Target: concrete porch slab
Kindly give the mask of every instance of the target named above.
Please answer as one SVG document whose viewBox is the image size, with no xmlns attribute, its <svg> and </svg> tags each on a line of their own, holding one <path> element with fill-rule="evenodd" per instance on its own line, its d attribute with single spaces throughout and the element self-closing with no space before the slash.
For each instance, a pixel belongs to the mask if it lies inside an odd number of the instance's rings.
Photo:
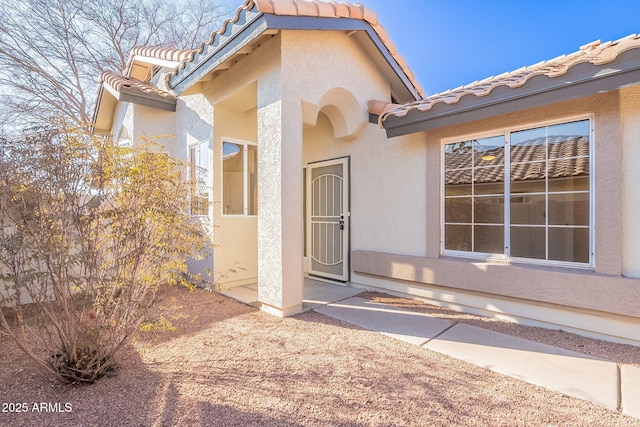
<svg viewBox="0 0 640 427">
<path fill-rule="evenodd" d="M 353 297 L 348 299 L 316 308 L 316 312 L 374 331 L 380 332 L 390 337 L 417 345 L 421 345 L 451 327 L 452 323 L 447 320 L 430 317 L 426 315 L 379 303 L 372 302 L 358 297 Z"/>
<path fill-rule="evenodd" d="M 259 307 L 257 285 L 246 285 L 242 286 L 238 286 L 230 288 L 220 292 L 221 294 L 232 298 L 243 303 L 254 306 Z"/>
<path fill-rule="evenodd" d="M 324 305 L 343 300 L 354 296 L 363 292 L 363 290 L 351 287 L 335 285 L 307 278 L 304 278 L 304 291 L 303 310 L 310 310 L 318 307 Z"/>
<path fill-rule="evenodd" d="M 335 285 L 328 283 L 307 278 L 304 278 L 303 311 L 311 310 L 320 306 L 339 301 L 352 297 L 363 292 L 364 290 L 346 286 Z M 258 299 L 258 284 L 249 284 L 240 286 L 233 287 L 220 292 L 222 294 L 249 305 L 260 307 L 261 305 Z"/>
<path fill-rule="evenodd" d="M 590 401 L 610 409 L 617 410 L 619 406 L 618 384 L 619 378 L 616 363 L 596 358 L 586 355 L 468 325 L 457 324 L 438 337 L 424 345 L 425 348 L 463 360 L 479 366 L 576 397 Z"/>
</svg>

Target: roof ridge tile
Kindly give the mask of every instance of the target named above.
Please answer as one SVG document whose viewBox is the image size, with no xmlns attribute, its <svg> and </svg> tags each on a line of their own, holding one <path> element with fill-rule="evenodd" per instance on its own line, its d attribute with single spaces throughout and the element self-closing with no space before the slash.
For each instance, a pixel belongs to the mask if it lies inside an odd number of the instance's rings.
<svg viewBox="0 0 640 427">
<path fill-rule="evenodd" d="M 192 49 L 185 49 L 169 48 L 157 46 L 146 46 L 142 45 L 133 47 L 130 52 L 130 57 L 136 56 L 136 55 L 177 62 L 179 62 L 187 58 L 193 51 Z"/>
</svg>

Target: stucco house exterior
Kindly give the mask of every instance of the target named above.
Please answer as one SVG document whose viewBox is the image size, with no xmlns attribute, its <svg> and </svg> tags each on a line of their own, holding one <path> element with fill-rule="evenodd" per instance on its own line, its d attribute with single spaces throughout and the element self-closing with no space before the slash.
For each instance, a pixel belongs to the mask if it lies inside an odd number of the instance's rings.
<svg viewBox="0 0 640 427">
<path fill-rule="evenodd" d="M 586 44 L 575 53 L 427 97 L 372 11 L 359 4 L 296 0 L 247 0 L 227 22 L 196 50 L 135 47 L 124 73 L 106 72 L 100 77 L 92 130 L 123 144 L 158 135 L 169 153 L 189 162 L 189 173 L 201 184 L 191 209 L 211 231 L 213 258 L 193 263 L 194 272 L 210 267 L 226 287 L 257 283 L 262 310 L 284 317 L 301 311 L 305 275 L 339 284 L 414 296 L 456 309 L 640 345 L 640 200 L 635 193 L 640 186 L 640 170 L 635 163 L 640 156 L 640 36 L 632 36 L 614 42 Z"/>
</svg>

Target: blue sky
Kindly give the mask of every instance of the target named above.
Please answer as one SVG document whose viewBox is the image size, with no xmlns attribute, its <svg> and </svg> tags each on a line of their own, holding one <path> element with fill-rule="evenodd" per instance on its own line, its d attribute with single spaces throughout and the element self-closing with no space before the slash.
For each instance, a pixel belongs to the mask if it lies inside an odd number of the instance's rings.
<svg viewBox="0 0 640 427">
<path fill-rule="evenodd" d="M 437 93 L 505 72 L 576 51 L 583 45 L 598 39 L 604 41 L 615 40 L 633 33 L 640 33 L 640 0 L 608 0 L 604 1 L 578 0 L 495 0 L 491 1 L 471 0 L 355 0 L 376 11 L 380 22 L 388 31 L 392 40 L 428 94 Z"/>
</svg>

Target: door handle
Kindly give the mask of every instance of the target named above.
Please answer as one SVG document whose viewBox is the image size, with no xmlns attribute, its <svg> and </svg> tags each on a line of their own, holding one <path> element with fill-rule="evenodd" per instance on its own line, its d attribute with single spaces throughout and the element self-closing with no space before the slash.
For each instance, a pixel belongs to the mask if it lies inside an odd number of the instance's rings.
<svg viewBox="0 0 640 427">
<path fill-rule="evenodd" d="M 339 223 L 339 227 L 342 231 L 344 228 L 344 215 L 342 215 L 341 214 Z"/>
</svg>

